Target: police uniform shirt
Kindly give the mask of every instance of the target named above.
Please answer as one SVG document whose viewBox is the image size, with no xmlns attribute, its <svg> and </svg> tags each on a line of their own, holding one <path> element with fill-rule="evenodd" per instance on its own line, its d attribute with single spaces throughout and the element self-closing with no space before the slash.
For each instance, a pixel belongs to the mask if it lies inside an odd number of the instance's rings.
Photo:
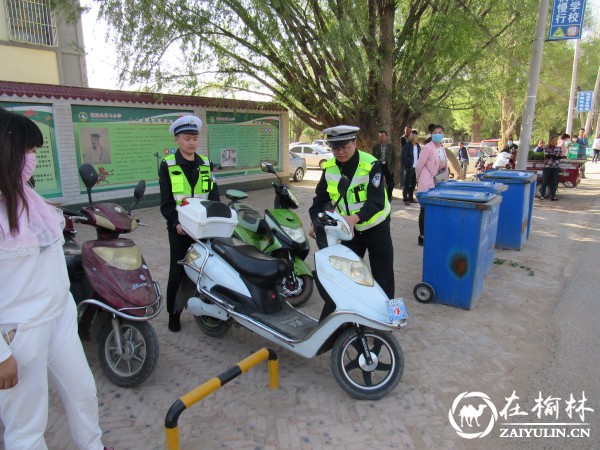
<svg viewBox="0 0 600 450">
<path fill-rule="evenodd" d="M 381 163 L 377 160 L 372 166 L 369 176 L 369 181 L 367 189 L 367 198 L 363 206 L 357 214 L 362 222 L 367 221 L 377 213 L 385 208 L 385 184 L 381 168 Z M 325 171 L 323 171 L 321 178 L 316 187 L 313 203 L 309 210 L 309 214 L 312 222 L 316 220 L 317 216 L 324 208 L 331 199 L 327 190 L 327 183 L 325 179 Z M 347 176 L 351 181 L 356 171 L 360 158 L 358 148 L 351 159 L 343 164 L 336 160 L 336 164 L 340 169 L 341 174 Z M 379 173 L 379 181 L 378 186 L 373 185 L 373 177 Z M 349 190 L 347 197 L 354 194 Z M 347 211 L 343 211 L 343 215 L 347 215 Z"/>
<path fill-rule="evenodd" d="M 167 229 L 174 232 L 176 227 L 179 223 L 178 216 L 176 209 L 176 203 L 172 192 L 172 188 L 167 163 L 163 160 L 161 163 L 159 171 L 159 178 L 161 201 L 160 211 L 167 221 Z M 200 172 L 199 168 L 207 158 L 195 154 L 195 161 L 189 161 L 183 157 L 179 150 L 175 154 L 175 160 L 177 165 L 179 165 L 191 186 L 195 186 L 198 181 Z M 208 195 L 208 200 L 220 201 L 219 190 L 215 182 L 212 189 Z"/>
</svg>

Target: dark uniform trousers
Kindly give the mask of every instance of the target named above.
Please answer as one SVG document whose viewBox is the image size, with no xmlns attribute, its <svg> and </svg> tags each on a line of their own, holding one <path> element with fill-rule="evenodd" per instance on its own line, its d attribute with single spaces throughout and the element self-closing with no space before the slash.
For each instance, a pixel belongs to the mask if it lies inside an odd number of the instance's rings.
<svg viewBox="0 0 600 450">
<path fill-rule="evenodd" d="M 384 222 L 372 228 L 362 231 L 356 231 L 352 240 L 341 242 L 346 246 L 352 250 L 363 259 L 368 249 L 370 266 L 372 274 L 375 280 L 381 287 L 390 299 L 394 298 L 395 286 L 393 260 L 393 245 L 390 232 L 390 218 L 388 217 Z"/>
<path fill-rule="evenodd" d="M 177 263 L 180 260 L 184 258 L 189 248 L 193 241 L 188 235 L 180 235 L 175 231 L 169 230 L 168 234 L 169 238 L 170 254 L 170 265 L 167 289 L 167 310 L 169 314 L 179 313 L 181 311 L 174 311 L 175 300 L 177 292 L 185 274 L 183 266 Z"/>
</svg>

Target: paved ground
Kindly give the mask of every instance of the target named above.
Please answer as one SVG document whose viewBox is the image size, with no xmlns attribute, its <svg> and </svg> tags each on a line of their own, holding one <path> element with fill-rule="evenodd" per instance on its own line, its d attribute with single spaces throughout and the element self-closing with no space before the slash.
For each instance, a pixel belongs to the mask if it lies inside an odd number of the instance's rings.
<svg viewBox="0 0 600 450">
<path fill-rule="evenodd" d="M 588 164 L 588 177 L 577 189 L 560 189 L 560 202 L 536 202 L 531 236 L 521 251 L 497 250 L 496 257 L 505 263 L 495 265 L 485 279 L 484 292 L 474 310 L 466 311 L 436 304 L 419 304 L 412 297 L 412 287 L 421 280 L 422 248 L 416 245 L 418 206 L 404 207 L 398 199 L 393 201 L 392 229 L 395 255 L 396 295 L 405 297 L 410 317 L 409 328 L 396 335 L 405 353 L 404 377 L 392 394 L 377 402 L 354 401 L 339 388 L 331 375 L 329 353 L 307 361 L 274 345 L 279 356 L 280 390 L 269 392 L 266 365 L 258 366 L 184 413 L 180 421 L 182 449 L 238 448 L 243 449 L 361 449 L 406 448 L 429 449 L 498 448 L 600 448 L 598 335 L 595 323 L 598 311 L 598 252 L 600 167 Z M 242 328 L 234 328 L 220 340 L 203 335 L 187 311 L 182 316 L 183 331 L 177 335 L 167 331 L 165 310 L 153 323 L 159 336 L 161 355 L 156 371 L 142 386 L 130 390 L 111 385 L 100 369 L 94 343 L 84 344 L 96 379 L 104 441 L 118 449 L 164 449 L 164 415 L 176 398 L 269 343 Z M 521 410 L 529 413 L 528 418 L 499 419 L 488 436 L 470 441 L 458 436 L 449 423 L 449 412 L 456 397 L 464 392 L 485 392 L 499 412 L 515 390 Z M 135 231 L 131 237 L 139 243 L 156 279 L 165 289 L 168 264 L 168 246 L 164 223 L 157 208 L 136 211 L 139 218 L 151 226 Z M 501 438 L 502 421 L 538 423 L 571 423 L 584 422 L 591 432 L 590 438 Z M 73 450 L 60 400 L 54 394 L 46 437 L 50 449 Z M 558 419 L 544 414 L 539 419 L 532 410 L 539 391 L 546 396 L 562 398 Z M 305 223 L 318 171 L 311 171 L 309 179 L 292 185 L 304 208 L 299 212 Z M 571 392 L 579 400 L 583 390 L 588 400 L 585 406 L 594 409 L 581 421 L 576 413 L 570 420 L 563 408 Z M 259 209 L 271 206 L 272 192 L 265 190 L 252 192 L 248 201 Z M 462 426 L 464 432 L 483 431 L 491 417 L 489 406 L 481 416 L 481 427 Z M 303 309 L 317 315 L 322 303 L 316 292 Z M 453 417 L 461 425 L 457 410 Z"/>
</svg>

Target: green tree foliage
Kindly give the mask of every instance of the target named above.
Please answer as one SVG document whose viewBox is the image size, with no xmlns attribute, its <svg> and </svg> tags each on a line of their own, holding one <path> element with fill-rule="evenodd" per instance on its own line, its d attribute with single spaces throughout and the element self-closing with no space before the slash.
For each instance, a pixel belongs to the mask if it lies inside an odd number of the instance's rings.
<svg viewBox="0 0 600 450">
<path fill-rule="evenodd" d="M 465 90 L 470 84 L 468 69 L 496 50 L 491 45 L 516 26 L 521 16 L 522 2 L 511 0 L 98 0 L 102 13 L 114 30 L 126 73 L 132 82 L 146 80 L 159 89 L 176 88 L 183 92 L 203 93 L 214 87 L 238 90 L 267 92 L 278 102 L 292 110 L 307 125 L 318 129 L 341 123 L 357 125 L 367 133 L 367 139 L 375 139 L 379 126 L 397 130 L 426 113 L 449 107 L 448 100 L 456 90 Z M 179 55 L 177 63 L 164 57 L 169 51 L 177 50 Z"/>
</svg>

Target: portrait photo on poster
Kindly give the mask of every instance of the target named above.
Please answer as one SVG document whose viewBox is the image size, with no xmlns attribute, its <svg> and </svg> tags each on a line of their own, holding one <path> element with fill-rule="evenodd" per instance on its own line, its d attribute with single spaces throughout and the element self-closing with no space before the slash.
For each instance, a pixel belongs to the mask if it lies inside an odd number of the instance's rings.
<svg viewBox="0 0 600 450">
<path fill-rule="evenodd" d="M 111 164 L 111 159 L 109 133 L 108 128 L 82 128 L 79 134 L 81 157 L 82 163 L 86 163 L 96 165 Z"/>
<path fill-rule="evenodd" d="M 221 167 L 225 168 L 228 167 L 235 167 L 237 164 L 237 149 L 221 149 Z"/>
</svg>

